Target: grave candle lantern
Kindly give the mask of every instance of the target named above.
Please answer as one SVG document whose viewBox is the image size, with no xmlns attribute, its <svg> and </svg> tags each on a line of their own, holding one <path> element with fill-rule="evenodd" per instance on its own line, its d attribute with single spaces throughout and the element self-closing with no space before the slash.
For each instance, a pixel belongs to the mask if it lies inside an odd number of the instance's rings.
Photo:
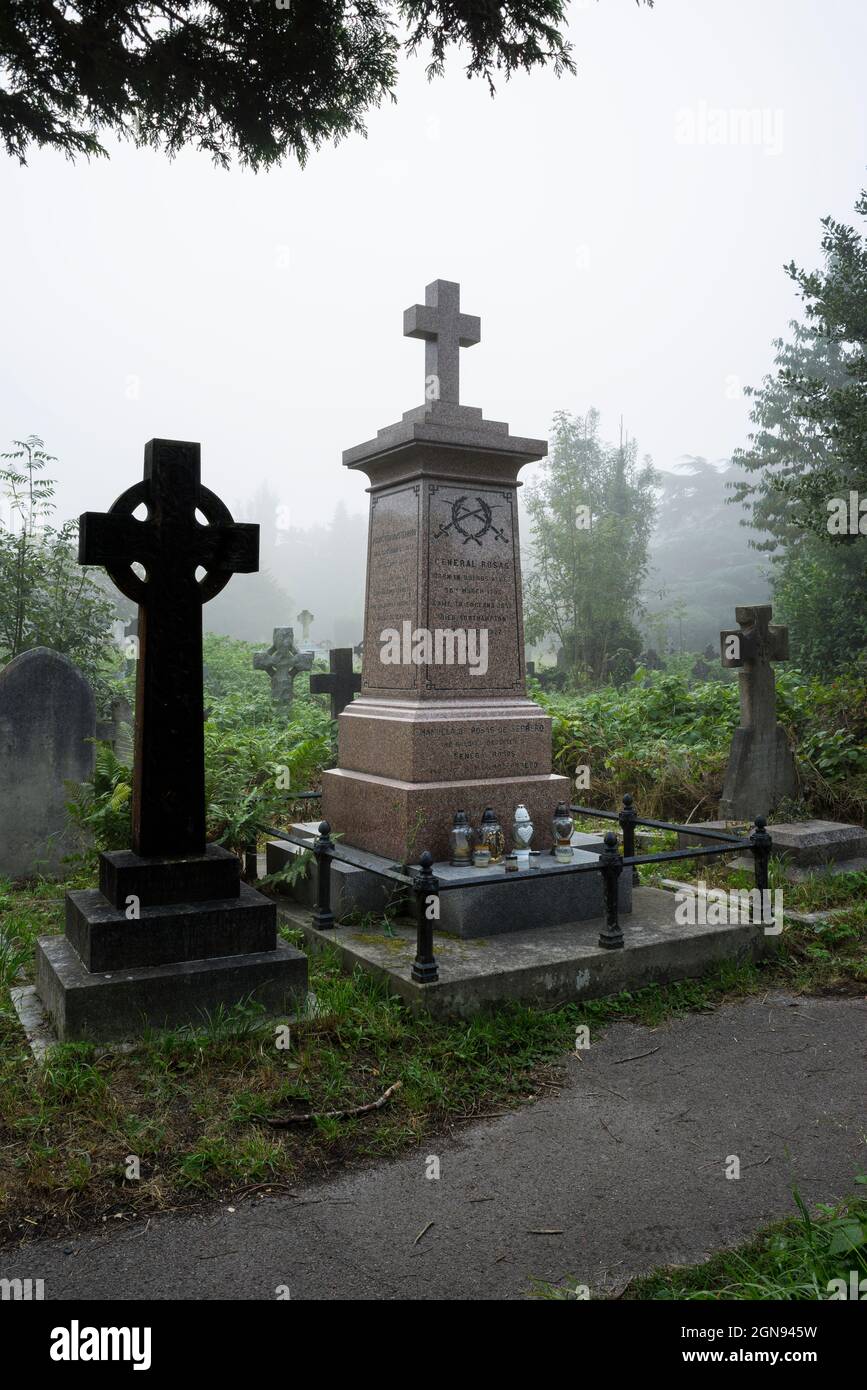
<svg viewBox="0 0 867 1390">
<path fill-rule="evenodd" d="M 455 866 L 469 865 L 472 861 L 473 855 L 473 832 L 465 812 L 461 810 L 455 814 L 452 828 L 450 832 L 451 864 Z"/>
<path fill-rule="evenodd" d="M 563 863 L 571 863 L 573 858 L 571 839 L 574 827 L 574 819 L 570 814 L 567 804 L 561 802 L 556 807 L 552 823 L 554 835 L 554 856 L 557 861 Z"/>
<path fill-rule="evenodd" d="M 493 864 L 501 863 L 505 850 L 505 835 L 492 807 L 487 807 L 484 812 L 477 838 L 477 849 L 487 849 L 490 856 L 489 862 Z M 474 855 L 474 863 L 480 863 Z"/>
</svg>

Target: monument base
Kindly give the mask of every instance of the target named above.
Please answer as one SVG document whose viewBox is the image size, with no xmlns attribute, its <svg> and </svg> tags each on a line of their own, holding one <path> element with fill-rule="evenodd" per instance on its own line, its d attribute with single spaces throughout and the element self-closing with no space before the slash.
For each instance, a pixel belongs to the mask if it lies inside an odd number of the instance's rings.
<svg viewBox="0 0 867 1390">
<path fill-rule="evenodd" d="M 280 940 L 274 949 L 247 954 L 120 970 L 109 974 L 88 972 L 66 937 L 48 936 L 37 940 L 36 989 L 61 1041 L 119 1041 L 139 1036 L 148 1029 L 202 1027 L 214 1011 L 250 1001 L 261 1004 L 270 1016 L 286 1017 L 306 999 L 308 967 L 306 955 Z"/>
<path fill-rule="evenodd" d="M 455 812 L 464 809 L 473 825 L 477 825 L 486 806 L 493 806 L 509 842 L 514 809 L 523 802 L 536 828 L 536 843 L 548 849 L 552 840 L 551 821 L 558 802 L 571 800 L 570 778 L 556 774 L 536 775 L 519 778 L 484 778 L 455 781 L 408 782 L 339 768 L 324 772 L 322 782 L 322 812 L 334 831 L 341 834 L 346 843 L 400 863 L 416 860 L 421 852 L 428 849 L 436 861 L 450 857 L 449 834 Z"/>
<path fill-rule="evenodd" d="M 453 889 L 441 893 L 438 930 L 466 940 L 601 918 L 604 912 L 603 883 L 599 873 L 573 874 L 564 866 L 555 866 L 551 854 L 532 855 L 530 870 L 506 873 L 502 865 L 483 868 L 461 868 L 435 861 L 431 871 L 443 885 L 453 878 L 471 876 L 479 885 Z M 393 907 L 401 898 L 399 887 L 365 869 L 346 865 L 335 859 L 331 864 L 331 901 L 336 919 L 382 916 L 390 899 Z M 277 840 L 268 842 L 266 849 L 267 873 L 278 873 L 303 851 L 300 846 Z M 603 835 L 573 833 L 573 864 L 595 860 L 604 848 Z M 317 894 L 317 864 L 313 861 L 308 876 L 295 882 L 288 891 L 295 903 L 314 908 Z M 619 912 L 632 912 L 632 877 L 624 871 L 618 881 Z M 316 833 L 314 825 L 302 822 L 292 828 L 313 840 Z M 556 870 L 543 876 L 537 872 L 542 867 Z M 383 857 L 383 869 L 391 862 Z"/>
</svg>

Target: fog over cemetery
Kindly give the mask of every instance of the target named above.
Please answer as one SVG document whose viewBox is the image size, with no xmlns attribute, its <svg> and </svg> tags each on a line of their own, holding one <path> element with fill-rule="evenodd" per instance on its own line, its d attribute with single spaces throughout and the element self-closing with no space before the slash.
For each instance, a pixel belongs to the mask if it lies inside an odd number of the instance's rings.
<svg viewBox="0 0 867 1390">
<path fill-rule="evenodd" d="M 374 0 L 369 4 L 35 4 L 20 0 L 0 25 L 0 241 L 6 270 L 0 387 L 0 1299 L 64 1301 L 75 1323 L 52 1332 L 51 1361 L 110 1359 L 93 1304 L 138 1303 L 155 1340 L 122 1342 L 122 1358 L 156 1369 L 164 1306 L 184 1301 L 592 1299 L 628 1328 L 648 1303 L 679 1306 L 654 1332 L 672 1365 L 690 1338 L 719 1337 L 734 1360 L 771 1360 L 769 1345 L 730 1324 L 813 1322 L 769 1310 L 707 1321 L 695 1304 L 867 1299 L 867 224 L 863 6 L 815 0 L 546 0 L 478 6 Z M 781 1335 L 827 1367 L 851 1333 L 820 1322 Z"/>
</svg>

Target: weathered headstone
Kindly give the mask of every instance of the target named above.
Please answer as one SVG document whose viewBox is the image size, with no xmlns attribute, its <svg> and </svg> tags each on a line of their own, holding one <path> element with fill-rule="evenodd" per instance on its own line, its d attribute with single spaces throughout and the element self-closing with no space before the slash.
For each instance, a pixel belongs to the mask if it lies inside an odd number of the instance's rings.
<svg viewBox="0 0 867 1390">
<path fill-rule="evenodd" d="M 356 694 L 361 690 L 361 675 L 353 671 L 353 653 L 351 648 L 334 648 L 329 653 L 330 674 L 315 674 L 310 676 L 310 693 L 315 694 L 330 694 L 331 718 L 336 720 Z"/>
<path fill-rule="evenodd" d="M 348 843 L 396 859 L 426 846 L 437 860 L 446 857 L 453 815 L 461 808 L 475 821 L 490 804 L 508 825 L 518 803 L 526 805 L 535 824 L 547 828 L 557 802 L 570 799 L 569 779 L 551 774 L 551 719 L 526 695 L 520 561 L 517 525 L 517 476 L 522 466 L 546 455 L 546 442 L 512 437 L 507 424 L 485 420 L 481 410 L 459 404 L 459 350 L 480 340 L 480 320 L 461 311 L 459 285 L 437 280 L 427 287 L 424 305 L 415 305 L 404 314 L 404 334 L 425 340 L 425 402 L 371 440 L 345 452 L 344 466 L 368 474 L 371 499 L 361 695 L 339 715 L 339 765 L 323 776 L 323 814 Z M 484 672 L 459 659 L 437 659 L 424 649 L 439 636 L 455 652 L 454 633 L 488 642 Z M 423 634 L 418 658 L 390 660 L 382 633 Z"/>
<path fill-rule="evenodd" d="M 760 815 L 768 816 L 779 802 L 796 794 L 798 781 L 793 757 L 784 729 L 776 720 L 775 674 L 771 662 L 789 659 L 788 628 L 771 624 L 772 609 L 770 605 L 746 605 L 735 608 L 738 629 L 720 632 L 722 666 L 739 670 L 741 724 L 734 732 L 720 806 L 720 814 L 724 819 L 751 818 Z"/>
<path fill-rule="evenodd" d="M 41 937 L 37 947 L 37 988 L 61 1039 L 115 1039 L 152 1027 L 200 1024 L 208 1013 L 251 999 L 273 1012 L 284 1013 L 306 988 L 307 958 L 277 939 L 275 905 L 241 881 L 239 859 L 218 845 L 206 845 L 202 665 L 202 605 L 222 590 L 235 572 L 252 572 L 258 568 L 258 526 L 235 523 L 225 505 L 200 482 L 199 444 L 153 439 L 145 448 L 144 480 L 125 491 L 106 514 L 85 513 L 80 521 L 79 563 L 103 565 L 121 592 L 140 605 L 132 808 L 132 849 L 100 854 L 98 890 L 68 892 L 65 937 Z M 142 504 L 147 510 L 146 520 L 133 515 Z M 146 581 L 132 567 L 144 568 Z"/>
<path fill-rule="evenodd" d="M 83 783 L 92 777 L 96 721 L 94 699 L 89 683 L 68 657 L 40 646 L 19 654 L 0 671 L 0 875 L 16 878 L 61 873 L 63 857 L 76 847 L 68 822 L 66 806 L 71 794 L 65 782 Z"/>
<path fill-rule="evenodd" d="M 291 706 L 294 693 L 294 678 L 302 672 L 310 670 L 313 662 L 312 652 L 299 653 L 295 646 L 294 633 L 291 627 L 273 629 L 272 645 L 268 650 L 254 653 L 253 660 L 254 669 L 266 671 L 270 675 L 272 699 L 275 703 Z"/>
</svg>

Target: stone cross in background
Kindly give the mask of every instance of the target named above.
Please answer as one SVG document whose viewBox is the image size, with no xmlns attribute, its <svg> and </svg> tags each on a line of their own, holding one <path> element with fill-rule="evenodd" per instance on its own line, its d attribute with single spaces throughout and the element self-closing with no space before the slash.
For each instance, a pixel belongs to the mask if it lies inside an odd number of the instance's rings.
<svg viewBox="0 0 867 1390">
<path fill-rule="evenodd" d="M 273 629 L 272 645 L 268 650 L 253 653 L 253 669 L 266 671 L 270 675 L 272 699 L 276 703 L 291 705 L 294 693 L 294 679 L 301 672 L 310 670 L 313 660 L 313 652 L 299 653 L 295 647 L 293 630 L 290 626 Z"/>
<path fill-rule="evenodd" d="M 297 621 L 301 624 L 302 630 L 302 640 L 306 645 L 309 641 L 309 634 L 311 625 L 314 620 L 314 615 L 305 608 L 297 615 Z"/>
<path fill-rule="evenodd" d="M 425 288 L 425 305 L 416 304 L 404 312 L 403 336 L 425 340 L 425 370 L 428 398 L 457 406 L 459 402 L 459 353 L 461 347 L 469 347 L 480 342 L 480 318 L 460 312 L 460 287 L 458 283 L 437 279 Z"/>
<path fill-rule="evenodd" d="M 335 648 L 329 652 L 330 674 L 315 674 L 310 677 L 310 693 L 328 693 L 331 698 L 331 717 L 336 720 L 346 706 L 361 689 L 361 674 L 354 672 L 352 664 L 353 654 L 351 648 Z"/>
<path fill-rule="evenodd" d="M 720 632 L 721 658 L 723 667 L 739 670 L 741 723 L 734 733 L 720 807 L 720 815 L 726 819 L 753 818 L 757 815 L 767 816 L 781 799 L 796 795 L 798 783 L 793 756 L 784 730 L 776 718 L 775 676 L 771 662 L 789 659 L 788 628 L 771 624 L 772 609 L 771 605 L 746 605 L 735 608 L 739 629 Z"/>
<path fill-rule="evenodd" d="M 200 445 L 157 439 L 145 446 L 144 480 L 125 491 L 106 513 L 84 513 L 80 521 L 79 563 L 103 565 L 121 592 L 139 604 L 132 849 L 142 855 L 202 854 L 205 847 L 204 755 L 201 605 L 221 592 L 234 572 L 254 572 L 258 565 L 258 526 L 234 522 L 226 506 L 200 482 Z M 142 503 L 149 509 L 146 520 L 133 515 Z M 146 583 L 132 567 L 136 562 L 147 572 Z M 199 524 L 197 510 L 209 524 Z"/>
</svg>

